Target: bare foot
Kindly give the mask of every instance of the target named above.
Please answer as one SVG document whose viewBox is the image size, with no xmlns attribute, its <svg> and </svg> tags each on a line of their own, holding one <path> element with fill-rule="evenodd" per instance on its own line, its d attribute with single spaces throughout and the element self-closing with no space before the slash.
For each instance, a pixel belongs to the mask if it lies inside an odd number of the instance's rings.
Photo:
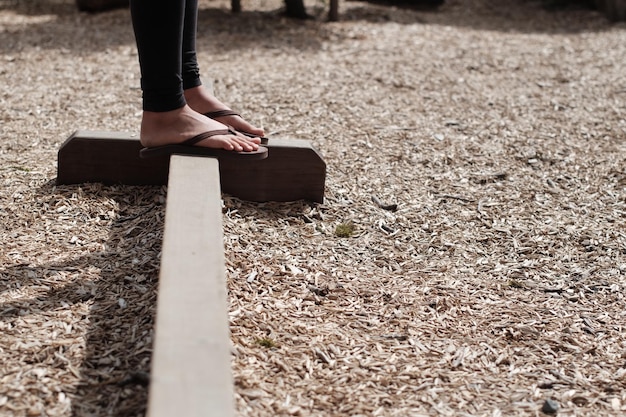
<svg viewBox="0 0 626 417">
<path fill-rule="evenodd" d="M 221 110 L 226 110 L 230 108 L 221 102 L 207 90 L 203 86 L 199 86 L 188 89 L 184 91 L 185 98 L 189 106 L 194 110 L 201 114 Z M 255 127 L 239 116 L 230 116 L 217 117 L 216 120 L 230 126 L 236 130 L 248 133 L 253 135 L 264 136 L 264 129 Z"/>
<path fill-rule="evenodd" d="M 143 146 L 150 148 L 158 146 L 180 143 L 195 136 L 208 131 L 226 129 L 225 125 L 202 115 L 192 110 L 189 106 L 185 106 L 175 110 L 166 112 L 152 112 L 144 111 L 141 124 L 140 140 Z M 225 134 L 212 136 L 200 142 L 196 146 L 200 146 L 237 151 L 254 151 L 259 148 L 260 138 L 251 138 L 241 134 Z"/>
</svg>

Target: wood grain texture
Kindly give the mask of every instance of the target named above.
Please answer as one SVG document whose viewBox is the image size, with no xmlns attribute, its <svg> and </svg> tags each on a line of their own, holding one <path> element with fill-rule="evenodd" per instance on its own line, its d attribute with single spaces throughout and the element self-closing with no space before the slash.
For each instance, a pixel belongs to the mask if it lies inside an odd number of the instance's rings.
<svg viewBox="0 0 626 417">
<path fill-rule="evenodd" d="M 221 188 L 223 192 L 242 199 L 256 202 L 305 200 L 322 203 L 324 197 L 326 173 L 326 165 L 322 157 L 307 141 L 295 139 L 269 139 L 269 157 L 260 161 L 220 161 L 220 174 Z M 75 131 L 59 149 L 57 184 L 72 184 L 92 182 L 98 182 L 109 185 L 114 184 L 141 185 L 161 185 L 167 183 L 169 168 L 169 158 L 141 159 L 138 154 L 141 146 L 137 137 L 131 133 L 92 131 Z"/>
<path fill-rule="evenodd" d="M 169 164 L 169 158 L 142 159 L 138 155 L 142 146 L 137 136 L 131 133 L 98 131 L 85 131 L 77 130 L 61 146 L 58 153 L 57 184 L 75 184 L 93 182 L 97 182 L 109 185 L 119 184 L 132 185 L 161 185 L 167 183 Z"/>
<path fill-rule="evenodd" d="M 224 161 L 220 162 L 220 177 L 223 192 L 245 200 L 258 202 L 271 201 L 286 201 L 305 200 L 322 203 L 324 195 L 326 172 L 326 165 L 319 153 L 307 141 L 294 139 L 270 139 L 268 146 L 270 155 L 265 160 L 248 162 Z"/>
<path fill-rule="evenodd" d="M 157 312 L 148 409 L 148 417 L 162 417 L 183 416 L 187 417 L 232 416 L 234 411 L 227 301 L 218 163 L 214 158 L 172 156 L 168 190 L 157 304 Z"/>
</svg>

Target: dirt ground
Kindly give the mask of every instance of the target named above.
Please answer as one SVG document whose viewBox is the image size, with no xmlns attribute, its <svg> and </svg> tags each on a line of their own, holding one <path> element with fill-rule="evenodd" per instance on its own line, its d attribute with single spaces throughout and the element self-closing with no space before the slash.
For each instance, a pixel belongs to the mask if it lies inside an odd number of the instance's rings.
<svg viewBox="0 0 626 417">
<path fill-rule="evenodd" d="M 315 19 L 303 23 L 282 18 L 280 0 L 243 1 L 244 13 L 232 16 L 227 1 L 200 1 L 198 48 L 203 77 L 212 82 L 218 96 L 276 137 L 308 139 L 323 155 L 328 166 L 325 203 L 249 203 L 224 195 L 224 229 L 237 412 L 242 416 L 542 416 L 548 399 L 561 416 L 620 416 L 626 412 L 626 23 L 611 24 L 598 12 L 576 8 L 548 11 L 538 1 L 450 0 L 436 13 L 353 1 L 340 3 L 341 22 L 325 23 L 325 2 L 306 3 Z M 58 146 L 76 129 L 137 132 L 140 119 L 139 68 L 127 10 L 92 15 L 79 13 L 71 0 L 0 0 L 0 416 L 143 416 L 145 412 L 166 188 L 87 185 L 55 186 Z M 374 200 L 397 205 L 397 210 L 382 209 Z M 338 236 L 337 226 L 350 226 L 348 236 Z"/>
</svg>

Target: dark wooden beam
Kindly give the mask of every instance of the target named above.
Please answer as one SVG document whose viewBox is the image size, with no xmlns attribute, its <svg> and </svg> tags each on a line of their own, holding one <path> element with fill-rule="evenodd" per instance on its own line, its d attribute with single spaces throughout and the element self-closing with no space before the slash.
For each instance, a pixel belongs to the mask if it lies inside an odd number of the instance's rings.
<svg viewBox="0 0 626 417">
<path fill-rule="evenodd" d="M 306 200 L 319 203 L 323 202 L 326 173 L 326 165 L 320 154 L 314 149 L 308 141 L 296 139 L 270 139 L 268 144 L 269 152 L 268 158 L 258 161 L 220 161 L 220 180 L 222 192 L 245 200 L 258 202 Z M 136 135 L 131 133 L 80 130 L 73 133 L 61 146 L 58 155 L 57 184 L 73 184 L 97 182 L 109 185 L 117 184 L 136 185 L 161 185 L 167 183 L 170 163 L 170 157 L 147 159 L 139 158 L 139 151 L 142 147 Z"/>
</svg>

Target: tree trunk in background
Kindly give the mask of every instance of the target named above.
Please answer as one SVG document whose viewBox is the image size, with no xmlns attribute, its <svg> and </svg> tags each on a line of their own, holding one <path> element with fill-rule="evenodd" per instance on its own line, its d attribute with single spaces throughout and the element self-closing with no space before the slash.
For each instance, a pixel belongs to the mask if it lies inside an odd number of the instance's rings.
<svg viewBox="0 0 626 417">
<path fill-rule="evenodd" d="M 328 18 L 329 21 L 334 22 L 339 21 L 339 14 L 338 10 L 339 4 L 339 0 L 330 0 Z"/>
<path fill-rule="evenodd" d="M 600 11 L 602 11 L 607 17 L 613 21 L 626 21 L 626 0 L 596 0 L 596 5 Z"/>
<path fill-rule="evenodd" d="M 129 6 L 129 0 L 76 0 L 77 7 L 80 11 L 93 12 L 97 12 L 102 11 Z"/>
<path fill-rule="evenodd" d="M 304 5 L 303 0 L 285 0 L 285 15 L 289 17 L 301 19 L 307 19 L 311 17 L 307 13 Z"/>
</svg>

